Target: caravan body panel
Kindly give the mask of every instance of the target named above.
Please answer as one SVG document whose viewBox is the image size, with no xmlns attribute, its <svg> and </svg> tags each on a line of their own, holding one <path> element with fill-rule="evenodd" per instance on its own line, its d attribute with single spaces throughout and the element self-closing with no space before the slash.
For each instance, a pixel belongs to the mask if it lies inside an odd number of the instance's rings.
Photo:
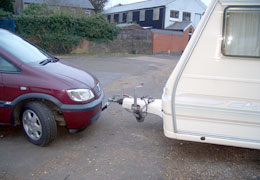
<svg viewBox="0 0 260 180">
<path fill-rule="evenodd" d="M 164 132 L 167 137 L 188 140 L 252 148 L 260 149 L 260 60 L 259 56 L 260 52 L 260 1 L 213 1 L 204 16 L 179 62 L 168 81 L 165 87 L 162 99 L 163 103 Z M 236 34 L 246 37 L 239 42 Z M 235 25 L 239 19 L 239 27 Z M 245 31 L 240 29 L 245 25 Z"/>
</svg>

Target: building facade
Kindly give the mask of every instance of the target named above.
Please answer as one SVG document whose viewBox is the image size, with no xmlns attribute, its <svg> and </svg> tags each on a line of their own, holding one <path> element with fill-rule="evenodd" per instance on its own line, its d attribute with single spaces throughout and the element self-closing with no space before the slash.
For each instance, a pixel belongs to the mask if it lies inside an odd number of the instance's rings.
<svg viewBox="0 0 260 180">
<path fill-rule="evenodd" d="M 106 10 L 102 13 L 107 16 L 108 21 L 112 23 L 136 23 L 143 27 L 159 29 L 166 29 L 170 26 L 177 22 L 192 22 L 195 28 L 198 24 L 206 9 L 206 6 L 199 0 L 159 0 L 161 1 L 155 0 L 149 0 L 141 2 L 125 5 L 119 5 Z"/>
<path fill-rule="evenodd" d="M 94 8 L 90 1 L 88 0 L 45 0 L 13 0 L 14 8 L 16 14 L 19 14 L 21 10 L 25 9 L 29 6 L 28 5 L 33 3 L 38 4 L 46 4 L 49 8 L 61 11 L 69 12 L 76 15 L 85 14 L 89 16 L 94 12 Z"/>
</svg>

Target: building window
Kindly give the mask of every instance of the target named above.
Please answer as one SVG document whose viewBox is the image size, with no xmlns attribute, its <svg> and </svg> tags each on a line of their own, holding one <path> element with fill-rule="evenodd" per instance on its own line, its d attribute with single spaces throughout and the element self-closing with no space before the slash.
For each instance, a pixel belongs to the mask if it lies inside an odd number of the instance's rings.
<svg viewBox="0 0 260 180">
<path fill-rule="evenodd" d="M 145 21 L 145 10 L 141 10 L 140 13 L 140 17 L 139 21 Z"/>
<path fill-rule="evenodd" d="M 140 18 L 140 11 L 137 11 L 133 12 L 133 22 L 138 23 Z"/>
<path fill-rule="evenodd" d="M 107 18 L 108 22 L 111 22 L 111 15 L 107 15 Z"/>
<path fill-rule="evenodd" d="M 122 23 L 123 21 L 123 13 L 120 13 L 119 16 L 119 23 Z"/>
<path fill-rule="evenodd" d="M 86 10 L 85 13 L 87 16 L 91 16 L 91 10 Z"/>
<path fill-rule="evenodd" d="M 114 21 L 115 23 L 119 23 L 119 14 L 114 14 Z"/>
<path fill-rule="evenodd" d="M 222 48 L 222 54 L 229 56 L 252 57 L 260 57 L 260 7 L 254 7 L 250 8 L 246 7 L 231 7 L 226 9 L 225 8 L 224 19 L 225 19 L 224 26 L 224 30 Z"/>
<path fill-rule="evenodd" d="M 195 18 L 198 17 L 199 21 L 201 19 L 202 15 L 203 14 L 195 13 Z"/>
<path fill-rule="evenodd" d="M 123 13 L 123 23 L 126 23 L 127 21 L 127 13 Z"/>
<path fill-rule="evenodd" d="M 70 8 L 70 10 L 71 14 L 76 15 L 76 9 L 74 8 Z"/>
<path fill-rule="evenodd" d="M 173 18 L 177 18 L 178 20 L 179 16 L 179 11 L 177 11 L 171 10 L 170 13 L 170 17 Z"/>
<path fill-rule="evenodd" d="M 191 26 L 189 29 L 189 33 L 193 33 L 193 28 Z"/>
<path fill-rule="evenodd" d="M 191 13 L 187 12 L 183 12 L 183 21 L 191 21 Z"/>
<path fill-rule="evenodd" d="M 132 22 L 133 20 L 133 12 L 128 12 L 127 18 L 127 22 Z"/>
<path fill-rule="evenodd" d="M 111 18 L 110 22 L 113 23 L 114 23 L 114 14 L 111 14 Z"/>
<path fill-rule="evenodd" d="M 191 26 L 189 29 L 189 37 L 188 42 L 191 38 L 193 33 L 193 28 Z"/>
<path fill-rule="evenodd" d="M 159 20 L 160 14 L 160 8 L 154 8 L 153 11 L 153 20 Z"/>
</svg>

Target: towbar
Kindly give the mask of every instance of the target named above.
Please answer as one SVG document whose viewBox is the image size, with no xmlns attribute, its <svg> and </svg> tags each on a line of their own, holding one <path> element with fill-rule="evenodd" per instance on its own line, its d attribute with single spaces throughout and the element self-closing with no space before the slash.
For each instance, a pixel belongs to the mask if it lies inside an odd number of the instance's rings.
<svg viewBox="0 0 260 180">
<path fill-rule="evenodd" d="M 125 109 L 129 112 L 133 114 L 138 122 L 144 122 L 144 120 L 148 113 L 154 114 L 159 116 L 162 117 L 162 113 L 161 108 L 162 110 L 162 104 L 161 99 L 155 99 L 149 96 L 144 96 L 140 98 L 137 98 L 137 89 L 143 87 L 144 84 L 142 82 L 142 84 L 135 87 L 134 92 L 134 97 L 132 97 L 127 95 L 119 96 L 121 95 L 116 95 L 111 98 L 108 99 L 108 103 L 117 103 L 121 105 Z"/>
</svg>

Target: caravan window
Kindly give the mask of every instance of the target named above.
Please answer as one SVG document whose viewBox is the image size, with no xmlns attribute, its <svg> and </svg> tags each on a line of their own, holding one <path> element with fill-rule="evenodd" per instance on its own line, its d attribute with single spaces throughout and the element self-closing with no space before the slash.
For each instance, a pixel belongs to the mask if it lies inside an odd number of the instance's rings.
<svg viewBox="0 0 260 180">
<path fill-rule="evenodd" d="M 253 57 L 260 57 L 260 7 L 230 7 L 225 10 L 224 21 L 223 38 L 222 49 L 222 53 L 227 56 Z"/>
</svg>

